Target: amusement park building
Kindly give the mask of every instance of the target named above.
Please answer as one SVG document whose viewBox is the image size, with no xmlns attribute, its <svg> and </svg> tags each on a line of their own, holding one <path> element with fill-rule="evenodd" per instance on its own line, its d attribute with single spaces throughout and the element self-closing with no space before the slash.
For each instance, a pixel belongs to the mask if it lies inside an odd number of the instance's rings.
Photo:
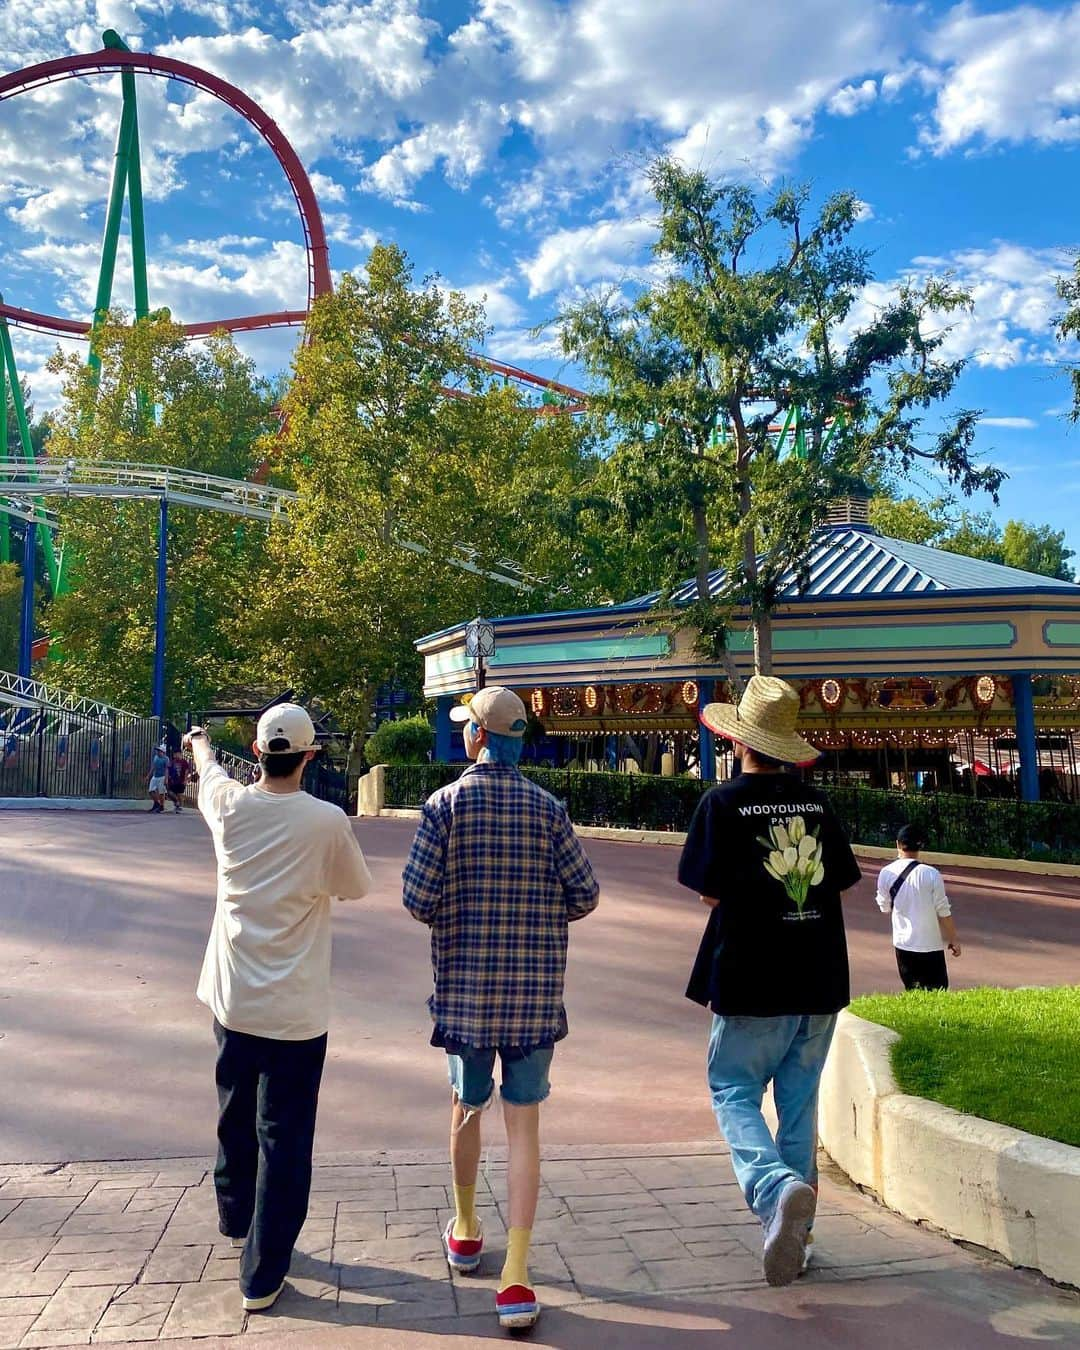
<svg viewBox="0 0 1080 1350">
<path fill-rule="evenodd" d="M 800 689 L 804 733 L 823 753 L 817 773 L 884 786 L 957 786 L 957 775 L 1018 771 L 1022 796 L 1035 800 L 1043 784 L 1075 794 L 1080 723 L 1080 586 L 883 536 L 853 514 L 818 531 L 803 578 L 787 576 L 774 619 L 774 671 Z M 491 680 L 514 687 L 557 743 L 615 762 L 619 747 L 651 740 L 669 750 L 668 770 L 696 762 L 702 777 L 715 777 L 718 746 L 697 719 L 704 703 L 729 697 L 725 670 L 695 653 L 695 634 L 675 621 L 672 612 L 696 594 L 690 581 L 665 601 L 659 592 L 607 607 L 495 619 L 495 650 L 485 663 Z M 464 622 L 416 642 L 425 664 L 424 692 L 437 703 L 437 758 L 452 757 L 450 705 L 477 686 L 476 662 L 467 654 Z M 752 673 L 752 639 L 746 623 L 735 620 L 728 645 L 740 672 Z M 711 589 L 719 591 L 725 579 L 719 571 L 711 576 Z"/>
</svg>

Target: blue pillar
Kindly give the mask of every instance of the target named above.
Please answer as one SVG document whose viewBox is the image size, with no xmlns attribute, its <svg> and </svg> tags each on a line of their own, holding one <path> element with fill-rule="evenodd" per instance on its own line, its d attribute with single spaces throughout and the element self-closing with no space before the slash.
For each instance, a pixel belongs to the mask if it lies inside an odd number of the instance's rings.
<svg viewBox="0 0 1080 1350">
<path fill-rule="evenodd" d="M 452 750 L 452 725 L 450 719 L 450 711 L 454 701 L 453 696 L 439 696 L 436 701 L 435 754 L 435 760 L 441 762 L 450 762 Z"/>
<path fill-rule="evenodd" d="M 20 677 L 30 678 L 32 673 L 32 653 L 34 618 L 34 585 L 36 542 L 36 524 L 32 521 L 26 521 L 24 529 L 24 543 L 22 567 L 22 598 L 20 622 L 18 673 Z"/>
<path fill-rule="evenodd" d="M 700 776 L 702 780 L 716 780 L 716 736 L 699 720 Z M 710 678 L 697 680 L 699 692 L 698 705 L 699 718 L 701 710 L 710 702 L 714 701 L 715 681 Z"/>
<path fill-rule="evenodd" d="M 1026 801 L 1039 801 L 1038 760 L 1035 725 L 1032 679 L 1031 674 L 1025 673 L 1012 676 L 1012 685 L 1014 697 L 1016 732 L 1020 759 L 1020 780 L 1021 798 Z"/>
<path fill-rule="evenodd" d="M 157 570 L 157 591 L 155 625 L 155 646 L 153 676 L 152 715 L 158 718 L 165 718 L 166 635 L 167 621 L 167 561 L 168 501 L 162 496 L 159 505 L 159 524 Z"/>
</svg>

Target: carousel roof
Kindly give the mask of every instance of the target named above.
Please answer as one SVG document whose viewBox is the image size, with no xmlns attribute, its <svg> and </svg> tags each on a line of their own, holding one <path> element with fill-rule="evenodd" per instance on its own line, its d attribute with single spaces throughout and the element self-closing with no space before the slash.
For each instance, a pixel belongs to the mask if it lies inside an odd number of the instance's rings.
<svg viewBox="0 0 1080 1350">
<path fill-rule="evenodd" d="M 841 525 L 822 528 L 813 544 L 801 584 L 796 570 L 790 570 L 782 579 L 779 598 L 784 601 L 810 597 L 873 597 L 949 591 L 995 593 L 1053 588 L 1075 593 L 1080 587 L 1073 583 L 884 536 L 866 526 Z M 696 583 L 692 578 L 675 589 L 670 598 L 676 603 L 687 603 L 696 597 Z M 710 594 L 716 596 L 723 590 L 726 574 L 722 568 L 710 573 Z M 646 607 L 661 598 L 661 592 L 654 592 L 626 603 L 625 608 Z"/>
</svg>

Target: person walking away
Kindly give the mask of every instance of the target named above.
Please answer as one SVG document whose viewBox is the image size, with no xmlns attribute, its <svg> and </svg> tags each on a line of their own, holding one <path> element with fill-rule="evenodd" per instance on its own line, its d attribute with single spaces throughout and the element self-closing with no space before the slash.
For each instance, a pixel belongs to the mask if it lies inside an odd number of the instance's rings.
<svg viewBox="0 0 1080 1350">
<path fill-rule="evenodd" d="M 949 986 L 945 949 L 946 945 L 954 958 L 961 957 L 961 946 L 941 873 L 934 867 L 921 861 L 918 855 L 927 843 L 921 827 L 906 823 L 898 832 L 896 843 L 898 858 L 881 869 L 878 877 L 876 898 L 879 909 L 886 914 L 891 914 L 893 941 L 899 975 L 906 989 L 946 990 Z"/>
<path fill-rule="evenodd" d="M 166 773 L 166 794 L 169 800 L 173 802 L 175 813 L 182 813 L 182 799 L 185 794 L 190 773 L 190 765 L 182 750 L 177 749 L 169 761 Z"/>
<path fill-rule="evenodd" d="M 733 742 L 742 773 L 705 793 L 693 816 L 679 866 L 679 881 L 699 894 L 710 913 L 686 993 L 689 999 L 713 1009 L 707 1072 L 714 1110 L 747 1204 L 763 1225 L 763 1273 L 769 1285 L 789 1285 L 808 1264 L 817 1189 L 817 1104 L 819 1081 L 840 1009 L 849 1002 L 849 972 L 841 893 L 860 880 L 859 866 L 825 795 L 790 773 L 790 765 L 813 762 L 818 751 L 795 732 L 800 696 L 790 685 L 775 677 L 753 676 L 738 706 L 710 703 L 700 714 L 705 727 Z M 774 1139 L 761 1113 L 763 1093 L 770 1081 L 779 1125 Z"/>
<path fill-rule="evenodd" d="M 370 890 L 370 873 L 346 815 L 337 807 L 311 797 L 299 787 L 303 770 L 315 753 L 314 725 L 304 708 L 288 703 L 274 706 L 259 719 L 254 747 L 263 771 L 258 783 L 241 786 L 218 765 L 205 731 L 195 727 L 187 736 L 200 778 L 198 804 L 212 834 L 218 867 L 217 902 L 196 996 L 212 1011 L 217 1045 L 218 1153 L 214 1176 L 221 1232 L 243 1249 L 239 1268 L 243 1308 L 255 1312 L 271 1307 L 280 1294 L 308 1207 L 318 1095 L 327 1046 L 331 944 L 331 898 L 358 899 Z"/>
<path fill-rule="evenodd" d="M 166 747 L 163 742 L 155 748 L 152 758 L 150 776 L 148 784 L 148 793 L 152 799 L 153 804 L 150 810 L 151 814 L 163 813 L 166 788 L 166 775 L 169 762 Z"/>
<path fill-rule="evenodd" d="M 481 1146 L 480 1114 L 493 1100 L 495 1055 L 500 1058 L 503 1113 L 508 1142 L 508 1244 L 496 1297 L 496 1312 L 503 1328 L 532 1327 L 540 1311 L 528 1274 L 528 1255 L 540 1181 L 539 1105 L 550 1094 L 549 1072 L 555 1044 L 568 1033 L 563 994 L 569 923 L 588 915 L 598 903 L 598 885 L 563 804 L 522 776 L 517 768 L 527 716 L 521 699 L 509 689 L 491 685 L 450 715 L 464 726 L 465 751 L 471 763 L 457 781 L 433 794 L 426 802 L 403 874 L 405 908 L 430 928 L 435 991 L 428 1003 L 434 1025 L 431 1043 L 446 1050 L 451 1093 L 450 1146 L 455 1212 L 443 1235 L 449 1263 L 463 1273 L 478 1268 L 484 1240 L 474 1203 Z"/>
</svg>

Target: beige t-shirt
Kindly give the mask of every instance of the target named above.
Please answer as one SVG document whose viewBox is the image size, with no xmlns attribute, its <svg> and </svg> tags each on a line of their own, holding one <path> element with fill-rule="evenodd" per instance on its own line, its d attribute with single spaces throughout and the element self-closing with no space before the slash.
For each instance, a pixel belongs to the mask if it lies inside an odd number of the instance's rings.
<svg viewBox="0 0 1080 1350">
<path fill-rule="evenodd" d="M 330 898 L 360 898 L 368 892 L 372 879 L 347 817 L 339 808 L 302 792 L 274 794 L 256 785 L 240 786 L 216 764 L 202 773 L 197 803 L 212 832 L 218 866 L 218 893 L 214 917 L 196 995 L 229 1030 L 280 1040 L 306 1040 L 325 1034 L 328 1025 L 331 942 Z"/>
</svg>

